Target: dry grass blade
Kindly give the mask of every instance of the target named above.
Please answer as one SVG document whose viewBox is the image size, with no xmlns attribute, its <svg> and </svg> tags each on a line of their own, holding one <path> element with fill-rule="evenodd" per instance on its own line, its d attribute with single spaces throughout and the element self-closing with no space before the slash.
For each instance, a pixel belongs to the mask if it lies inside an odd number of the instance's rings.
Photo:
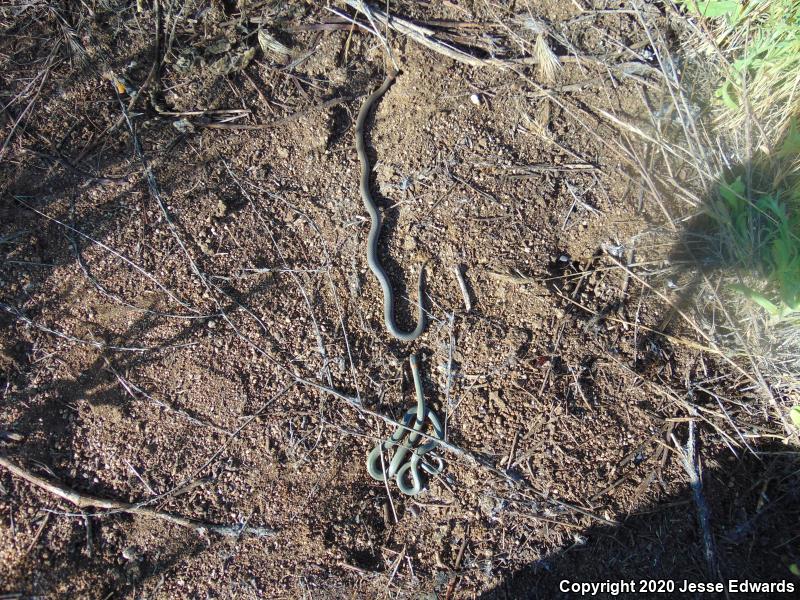
<svg viewBox="0 0 800 600">
<path fill-rule="evenodd" d="M 412 39 L 418 43 L 442 55 L 462 63 L 477 67 L 503 67 L 506 62 L 496 59 L 484 59 L 476 57 L 434 37 L 434 32 L 430 29 L 415 24 L 405 19 L 391 15 L 379 9 L 371 7 L 361 0 L 344 0 L 347 5 L 380 23 Z M 332 11 L 340 17 L 347 18 L 347 15 Z"/>
<path fill-rule="evenodd" d="M 714 207 L 730 173 L 743 173 L 743 181 L 755 181 L 765 164 L 757 158 L 752 132 L 762 130 L 753 118 L 748 119 L 745 127 L 717 127 L 710 120 L 709 97 L 704 90 L 712 88 L 718 59 L 724 62 L 726 54 L 718 47 L 715 60 L 686 51 L 686 56 L 677 56 L 652 18 L 637 7 L 634 14 L 648 38 L 662 75 L 664 94 L 661 106 L 651 108 L 650 103 L 645 101 L 650 121 L 649 127 L 641 126 L 601 108 L 595 110 L 622 132 L 636 137 L 618 153 L 635 171 L 660 209 L 675 244 L 675 251 L 690 257 L 697 270 L 695 290 L 682 307 L 671 307 L 672 312 L 680 316 L 698 336 L 737 372 L 747 376 L 770 408 L 788 437 L 793 434 L 786 418 L 786 398 L 800 390 L 796 374 L 800 361 L 799 340 L 790 327 L 776 327 L 768 322 L 767 315 L 747 306 L 747 300 L 730 289 L 756 276 L 729 259 L 724 250 L 739 241 L 726 238 L 724 227 L 718 232 L 711 228 L 694 231 L 690 225 L 698 215 L 715 215 Z M 671 13 L 678 31 L 686 31 L 690 40 L 698 38 L 697 26 L 680 14 Z M 643 159 L 637 148 L 645 144 L 655 161 Z M 652 285 L 641 280 L 642 284 L 668 302 Z M 746 201 L 753 205 L 756 192 L 747 192 Z M 718 266 L 713 272 L 707 268 L 708 263 Z M 752 228 L 748 234 L 758 239 Z M 732 420 L 733 429 L 742 437 Z M 763 175 L 762 183 L 770 179 Z"/>
</svg>

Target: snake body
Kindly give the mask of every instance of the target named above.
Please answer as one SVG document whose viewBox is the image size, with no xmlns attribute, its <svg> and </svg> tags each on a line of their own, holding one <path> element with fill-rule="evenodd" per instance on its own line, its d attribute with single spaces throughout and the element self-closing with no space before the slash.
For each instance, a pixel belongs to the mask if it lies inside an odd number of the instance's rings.
<svg viewBox="0 0 800 600">
<path fill-rule="evenodd" d="M 435 413 L 426 407 L 419 369 L 418 357 L 414 354 L 410 358 L 417 400 L 417 405 L 407 411 L 402 420 L 402 427 L 398 427 L 387 441 L 377 444 L 367 458 L 367 466 L 370 476 L 379 481 L 394 477 L 401 492 L 407 495 L 416 495 L 422 490 L 424 483 L 420 475 L 420 469 L 433 476 L 440 474 L 444 468 L 444 463 L 441 457 L 430 453 L 437 445 L 436 439 L 444 440 L 444 433 L 440 421 Z M 426 420 L 430 422 L 433 430 L 431 436 L 435 438 L 415 447 L 421 437 L 419 433 L 424 427 Z M 383 469 L 382 452 L 397 447 L 387 469 Z M 422 461 L 427 453 L 436 465 Z M 404 464 L 403 463 L 409 452 L 413 453 L 410 460 Z M 408 433 L 407 443 L 403 443 L 402 438 Z M 411 485 L 407 480 L 407 475 L 411 475 Z M 411 432 L 406 428 L 412 428 Z"/>
<path fill-rule="evenodd" d="M 416 328 L 410 332 L 404 332 L 399 329 L 396 323 L 394 313 L 394 295 L 390 281 L 378 258 L 378 243 L 381 227 L 381 214 L 371 194 L 369 185 L 370 167 L 364 137 L 364 130 L 367 117 L 372 107 L 391 85 L 397 75 L 397 71 L 392 71 L 386 78 L 382 85 L 369 96 L 359 111 L 355 127 L 355 136 L 356 148 L 361 165 L 360 178 L 360 192 L 364 205 L 371 217 L 371 225 L 368 237 L 367 250 L 367 259 L 370 268 L 382 287 L 384 300 L 384 319 L 386 327 L 393 336 L 403 341 L 411 341 L 417 338 L 424 330 L 426 326 L 425 314 L 422 305 L 423 283 L 423 268 L 420 269 L 418 285 L 418 316 Z"/>
</svg>

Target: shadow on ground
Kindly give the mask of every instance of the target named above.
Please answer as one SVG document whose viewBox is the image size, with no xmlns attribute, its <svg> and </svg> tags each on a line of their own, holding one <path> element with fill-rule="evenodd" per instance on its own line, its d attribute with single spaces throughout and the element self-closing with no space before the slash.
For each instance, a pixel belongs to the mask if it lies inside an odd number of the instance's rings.
<svg viewBox="0 0 800 600">
<path fill-rule="evenodd" d="M 633 598 L 700 597 L 736 597 L 759 598 L 793 597 L 800 588 L 800 578 L 792 573 L 800 564 L 797 523 L 800 513 L 800 454 L 795 447 L 774 443 L 751 445 L 752 452 L 744 448 L 737 457 L 729 449 L 717 450 L 698 444 L 704 469 L 702 475 L 703 495 L 708 505 L 717 566 L 708 562 L 696 504 L 689 484 L 682 492 L 619 519 L 619 526 L 598 525 L 577 533 L 569 546 L 508 575 L 498 586 L 480 596 L 481 600 L 607 597 Z M 727 204 L 721 192 L 722 182 L 706 198 L 707 210 L 686 221 L 669 255 L 670 273 L 663 286 L 672 306 L 672 319 L 665 319 L 658 330 L 639 338 L 640 359 L 633 366 L 642 373 L 653 350 L 670 344 L 661 333 L 681 336 L 679 312 L 696 313 L 704 303 L 697 300 L 708 281 L 726 286 L 738 276 L 751 275 L 769 285 L 764 274 L 770 272 L 770 234 L 776 220 L 757 205 L 757 193 L 737 207 Z M 748 189 L 769 190 L 770 175 L 760 166 L 753 164 L 734 167 L 723 178 L 730 183 L 738 177 L 750 182 Z M 726 592 L 703 594 L 683 589 L 685 583 L 722 582 Z M 713 334 L 723 336 L 735 333 L 730 323 L 719 321 Z M 687 381 L 693 401 L 700 405 L 710 398 L 692 390 L 692 383 Z M 613 585 L 582 591 L 579 584 L 605 583 Z M 757 412 L 757 407 L 734 407 L 733 412 Z M 757 584 L 778 584 L 771 590 Z"/>
<path fill-rule="evenodd" d="M 687 487 L 685 491 L 624 518 L 619 526 L 594 526 L 576 536 L 574 544 L 557 553 L 546 556 L 507 577 L 501 585 L 482 595 L 480 599 L 612 597 L 613 589 L 594 596 L 573 591 L 570 584 L 634 581 L 634 591 L 619 593 L 620 598 L 667 597 L 711 597 L 704 594 L 678 593 L 684 582 L 713 582 L 721 579 L 710 574 L 691 490 Z M 797 544 L 797 524 L 800 514 L 800 453 L 787 451 L 786 445 L 770 444 L 759 448 L 756 455 L 748 453 L 736 458 L 731 454 L 704 461 L 704 494 L 711 512 L 710 519 L 722 581 L 777 582 L 793 583 L 795 590 L 800 589 L 800 579 L 790 573 L 790 565 L 800 560 Z M 660 580 L 674 582 L 676 592 L 659 594 L 646 587 Z M 758 598 L 793 597 L 791 593 L 750 592 L 737 597 Z"/>
</svg>

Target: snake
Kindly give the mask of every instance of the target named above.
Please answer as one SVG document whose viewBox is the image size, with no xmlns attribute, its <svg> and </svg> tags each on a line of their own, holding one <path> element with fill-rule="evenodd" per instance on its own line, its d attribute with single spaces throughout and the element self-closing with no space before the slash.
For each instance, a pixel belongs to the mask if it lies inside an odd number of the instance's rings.
<svg viewBox="0 0 800 600">
<path fill-rule="evenodd" d="M 420 474 L 421 470 L 432 476 L 440 474 L 444 469 L 443 459 L 436 454 L 429 454 L 437 445 L 437 440 L 444 440 L 443 428 L 437 415 L 426 407 L 419 369 L 419 360 L 416 354 L 412 354 L 410 361 L 414 382 L 417 401 L 417 405 L 406 412 L 401 422 L 403 426 L 398 426 L 389 439 L 376 445 L 367 457 L 367 469 L 373 479 L 381 481 L 394 477 L 398 487 L 402 493 L 411 496 L 417 495 L 425 486 Z M 433 431 L 428 442 L 415 446 L 421 437 L 420 433 L 425 425 L 426 420 L 431 423 Z M 386 471 L 384 471 L 382 453 L 397 447 Z M 423 461 L 426 454 L 436 465 Z M 408 433 L 408 443 L 402 443 L 402 438 Z M 410 451 L 412 453 L 409 461 L 403 464 Z M 406 480 L 410 474 L 411 484 Z"/>
<path fill-rule="evenodd" d="M 372 196 L 369 183 L 370 173 L 370 166 L 364 138 L 365 123 L 372 107 L 394 82 L 399 71 L 394 70 L 387 75 L 383 84 L 370 95 L 360 109 L 355 126 L 355 143 L 361 167 L 360 174 L 360 192 L 365 208 L 370 213 L 371 223 L 367 245 L 367 259 L 370 269 L 380 283 L 383 292 L 385 325 L 390 334 L 401 341 L 414 341 L 426 328 L 426 319 L 422 304 L 424 267 L 420 267 L 417 296 L 418 312 L 417 325 L 412 332 L 404 332 L 398 328 L 394 314 L 394 293 L 387 274 L 382 266 L 378 257 L 378 244 L 382 221 L 380 212 Z"/>
</svg>

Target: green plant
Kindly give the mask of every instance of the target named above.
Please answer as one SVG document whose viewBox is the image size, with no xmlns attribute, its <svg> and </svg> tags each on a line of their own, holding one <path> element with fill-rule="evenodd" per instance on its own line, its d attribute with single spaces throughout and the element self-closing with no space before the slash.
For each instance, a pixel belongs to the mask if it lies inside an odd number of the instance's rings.
<svg viewBox="0 0 800 600">
<path fill-rule="evenodd" d="M 751 200 L 747 198 L 746 189 L 741 177 L 720 186 L 718 201 L 712 203 L 710 213 L 720 227 L 726 252 L 731 260 L 740 267 L 753 267 L 765 277 L 765 286 L 759 290 L 740 284 L 733 287 L 767 311 L 773 319 L 778 320 L 800 312 L 800 222 L 796 213 L 790 210 L 778 193 L 760 195 Z M 793 204 L 800 205 L 800 198 L 794 197 Z"/>
<path fill-rule="evenodd" d="M 791 211 L 778 193 L 760 195 L 748 200 L 744 183 L 740 176 L 720 186 L 718 201 L 712 203 L 710 213 L 721 229 L 726 252 L 731 260 L 740 267 L 755 267 L 765 278 L 764 288 L 759 290 L 740 284 L 733 287 L 767 311 L 773 319 L 778 320 L 800 312 L 800 221 L 795 211 Z M 800 198 L 794 196 L 792 205 L 800 205 Z"/>
<path fill-rule="evenodd" d="M 793 159 L 800 148 L 800 135 L 796 123 L 792 123 L 783 143 L 769 156 L 756 160 L 754 170 L 772 173 L 771 178 L 761 175 L 759 185 L 746 186 L 742 176 L 719 184 L 717 197 L 708 204 L 708 212 L 719 228 L 724 253 L 728 261 L 741 268 L 748 268 L 763 276 L 764 284 L 758 289 L 740 283 L 733 288 L 767 311 L 774 321 L 800 313 L 800 186 L 796 185 L 797 170 L 781 170 L 787 159 Z M 769 191 L 756 191 L 763 187 Z"/>
<path fill-rule="evenodd" d="M 726 58 L 723 79 L 715 94 L 724 107 L 722 116 L 730 126 L 741 127 L 747 119 L 755 118 L 764 129 L 769 139 L 773 143 L 783 135 L 791 119 L 800 112 L 800 0 L 753 0 L 746 2 L 731 0 L 678 0 L 688 13 L 712 20 L 714 36 L 707 45 L 709 52 L 722 52 Z"/>
<path fill-rule="evenodd" d="M 790 416 L 791 420 L 795 427 L 800 428 L 800 406 L 797 405 L 792 407 L 790 411 Z M 795 573 L 799 575 L 800 573 Z"/>
</svg>

